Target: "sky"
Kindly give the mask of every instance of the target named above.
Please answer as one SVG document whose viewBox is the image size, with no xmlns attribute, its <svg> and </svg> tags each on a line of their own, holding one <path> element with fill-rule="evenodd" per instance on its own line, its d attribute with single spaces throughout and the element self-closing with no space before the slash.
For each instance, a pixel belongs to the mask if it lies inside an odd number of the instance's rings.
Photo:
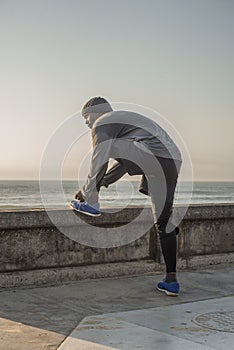
<svg viewBox="0 0 234 350">
<path fill-rule="evenodd" d="M 70 116 L 80 111 L 84 103 L 92 96 L 103 96 L 112 102 L 123 102 L 137 104 L 156 110 L 174 126 L 185 142 L 191 158 L 194 172 L 194 181 L 234 181 L 233 133 L 234 127 L 234 20 L 234 1 L 230 0 L 61 0 L 14 0 L 0 0 L 0 99 L 1 130 L 0 141 L 1 152 L 0 156 L 1 168 L 0 179 L 38 179 L 41 159 L 48 141 L 57 128 Z M 76 158 L 72 157 L 71 163 L 66 174 L 68 178 L 76 178 L 76 169 L 90 144 L 88 139 L 80 145 Z M 83 132 L 87 130 L 82 119 L 77 117 L 77 133 Z"/>
</svg>

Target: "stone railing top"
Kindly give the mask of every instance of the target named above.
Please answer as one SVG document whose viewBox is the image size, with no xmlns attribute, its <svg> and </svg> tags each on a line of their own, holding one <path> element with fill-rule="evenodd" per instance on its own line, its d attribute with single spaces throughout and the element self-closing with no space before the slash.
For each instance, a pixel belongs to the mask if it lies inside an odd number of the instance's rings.
<svg viewBox="0 0 234 350">
<path fill-rule="evenodd" d="M 46 211 L 45 209 L 19 210 L 6 210 L 0 211 L 0 229 L 8 229 L 34 227 L 51 227 L 53 225 L 49 217 L 54 217 L 60 226 L 81 225 L 87 222 L 92 225 L 101 226 L 119 226 L 131 221 L 140 214 L 144 207 L 128 207 L 123 209 L 119 208 L 105 208 L 105 212 L 99 217 L 93 218 L 74 212 L 74 215 L 71 215 L 71 209 L 50 209 Z M 191 205 L 188 210 L 183 220 L 196 220 L 226 218 L 234 218 L 234 204 L 211 204 L 209 205 Z M 146 207 L 142 216 L 142 221 L 151 221 L 152 217 L 151 206 Z M 176 206 L 177 211 L 183 210 L 184 206 Z"/>
</svg>

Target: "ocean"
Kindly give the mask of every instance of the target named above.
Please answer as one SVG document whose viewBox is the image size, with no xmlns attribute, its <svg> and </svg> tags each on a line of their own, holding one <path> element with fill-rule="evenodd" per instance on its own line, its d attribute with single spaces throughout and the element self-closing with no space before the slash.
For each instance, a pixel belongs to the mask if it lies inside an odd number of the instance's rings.
<svg viewBox="0 0 234 350">
<path fill-rule="evenodd" d="M 40 192 L 39 181 L 11 181 L 5 180 L 0 182 L 0 210 L 13 209 L 21 209 L 44 208 Z M 135 206 L 150 205 L 150 199 L 146 196 L 138 192 L 139 181 L 120 181 L 112 185 L 107 189 L 103 188 L 100 192 L 100 204 L 104 207 L 115 207 L 131 205 Z M 234 203 L 234 182 L 194 182 L 190 204 L 195 204 Z M 65 201 L 61 201 L 61 194 L 58 194 L 53 181 L 49 181 L 43 196 L 46 197 L 46 207 L 55 208 L 69 206 L 69 202 L 73 199 L 76 192 L 83 183 L 74 181 L 65 181 L 62 183 Z M 184 204 L 188 202 L 190 192 L 186 183 L 180 185 L 180 194 L 177 189 L 175 196 L 175 204 Z"/>
</svg>

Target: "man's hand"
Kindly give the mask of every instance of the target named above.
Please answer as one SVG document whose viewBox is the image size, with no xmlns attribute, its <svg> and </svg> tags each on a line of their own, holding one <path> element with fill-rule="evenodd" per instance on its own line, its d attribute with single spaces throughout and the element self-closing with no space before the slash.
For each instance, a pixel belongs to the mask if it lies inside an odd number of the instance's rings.
<svg viewBox="0 0 234 350">
<path fill-rule="evenodd" d="M 75 199 L 79 200 L 80 202 L 84 202 L 85 200 L 81 191 L 80 189 L 75 195 Z"/>
</svg>

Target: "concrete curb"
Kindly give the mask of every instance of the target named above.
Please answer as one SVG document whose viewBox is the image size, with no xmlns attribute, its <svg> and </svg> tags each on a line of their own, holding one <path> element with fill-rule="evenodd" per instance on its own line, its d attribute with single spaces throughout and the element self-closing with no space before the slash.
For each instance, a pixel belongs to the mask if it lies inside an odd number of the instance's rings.
<svg viewBox="0 0 234 350">
<path fill-rule="evenodd" d="M 161 265 L 151 260 L 145 261 L 125 262 L 119 263 L 99 264 L 83 266 L 58 268 L 43 269 L 23 271 L 5 272 L 0 274 L 0 288 L 11 288 L 23 286 L 56 285 L 68 282 L 90 279 L 107 278 L 123 276 L 139 275 L 142 274 L 156 272 L 160 272 L 164 269 Z"/>
<path fill-rule="evenodd" d="M 13 288 L 23 286 L 59 285 L 59 284 L 72 282 L 82 280 L 96 279 L 138 275 L 150 273 L 160 273 L 164 272 L 165 268 L 164 264 L 157 263 L 152 260 L 143 260 L 139 261 L 124 262 L 104 264 L 97 264 L 82 266 L 58 268 L 42 269 L 23 271 L 6 272 L 0 273 L 0 288 Z M 187 260 L 182 259 L 178 259 L 178 269 L 190 269 L 205 268 L 209 266 L 225 266 L 234 263 L 234 253 L 225 254 L 205 255 L 192 257 Z"/>
</svg>

